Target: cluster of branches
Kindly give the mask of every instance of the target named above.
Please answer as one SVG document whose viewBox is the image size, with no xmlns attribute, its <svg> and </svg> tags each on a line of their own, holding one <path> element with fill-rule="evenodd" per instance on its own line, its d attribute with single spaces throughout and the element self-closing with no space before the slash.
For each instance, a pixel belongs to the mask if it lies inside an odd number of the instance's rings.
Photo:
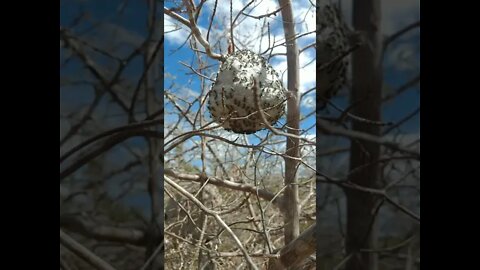
<svg viewBox="0 0 480 270">
<path fill-rule="evenodd" d="M 364 245 L 344 253 L 341 245 L 322 246 L 320 234 L 329 229 L 326 224 L 316 224 L 316 215 L 332 219 L 330 208 L 333 204 L 338 212 L 338 233 L 341 243 L 349 237 L 343 222 L 342 202 L 349 193 L 364 194 L 374 201 L 364 239 L 374 231 L 374 220 L 380 218 L 385 208 L 408 218 L 419 225 L 420 217 L 415 208 L 418 202 L 403 194 L 404 189 L 419 191 L 419 140 L 407 143 L 394 140 L 403 133 L 401 127 L 419 113 L 419 108 L 388 125 L 357 112 L 358 102 L 343 110 L 330 101 L 329 109 L 338 112 L 335 118 L 317 115 L 316 132 L 324 138 L 343 138 L 366 149 L 373 145 L 381 147 L 381 153 L 360 166 L 333 168 L 340 155 L 351 151 L 351 147 L 329 143 L 315 145 L 316 136 L 308 135 L 315 125 L 301 129 L 291 125 L 292 118 L 300 124 L 316 115 L 314 109 L 301 116 L 298 106 L 314 89 L 298 94 L 296 111 L 289 104 L 289 112 L 296 112 L 279 128 L 267 124 L 258 100 L 255 105 L 268 130 L 248 136 L 227 133 L 210 120 L 205 107 L 210 82 L 229 41 L 236 49 L 252 47 L 255 40 L 268 40 L 268 47 L 259 52 L 269 58 L 289 56 L 288 49 L 278 53 L 277 48 L 288 48 L 292 42 L 310 33 L 288 33 L 284 39 L 276 40 L 270 28 L 268 19 L 281 17 L 286 32 L 285 10 L 292 4 L 288 1 L 280 1 L 278 8 L 263 14 L 254 14 L 257 3 L 251 0 L 240 10 L 219 19 L 218 0 L 211 4 L 207 31 L 202 33 L 198 23 L 208 1 L 183 0 L 162 10 L 165 14 L 189 30 L 190 35 L 180 47 L 187 45 L 192 52 L 192 60 L 189 64 L 180 62 L 192 79 L 182 86 L 173 79 L 172 84 L 163 90 L 167 110 L 164 134 L 164 111 L 160 96 L 163 71 L 158 69 L 163 52 L 163 36 L 159 36 L 159 25 L 163 22 L 158 1 L 148 1 L 147 35 L 125 55 L 92 40 L 88 33 L 102 27 L 106 22 L 90 22 L 87 30 L 77 30 L 88 17 L 83 11 L 76 18 L 60 27 L 61 53 L 61 71 L 76 63 L 83 67 L 73 76 L 65 71 L 61 80 L 61 91 L 70 91 L 79 86 L 94 93 L 85 106 L 75 102 L 76 110 L 61 109 L 61 118 L 60 159 L 61 208 L 60 215 L 61 267 L 66 270 L 82 264 L 99 269 L 157 269 L 163 264 L 162 253 L 165 246 L 165 266 L 172 269 L 196 263 L 199 267 L 215 265 L 224 269 L 243 268 L 257 269 L 267 264 L 270 269 L 280 269 L 294 265 L 310 268 L 314 265 L 329 265 L 324 259 L 334 254 L 334 268 L 339 269 L 360 255 L 369 254 L 406 261 L 407 268 L 417 262 L 414 257 L 418 234 L 415 226 L 399 239 L 386 239 L 382 248 Z M 150 207 L 146 216 L 124 205 L 125 198 L 139 193 L 149 200 Z M 380 168 L 381 175 L 376 186 L 364 185 L 354 180 L 356 175 L 373 166 Z M 417 21 L 385 39 L 378 54 L 381 62 L 396 39 L 420 26 Z M 394 91 L 382 97 L 381 103 L 395 102 L 396 97 L 419 83 L 419 74 Z M 233 31 L 249 20 L 259 21 L 258 36 L 243 37 Z M 294 239 L 286 239 L 285 231 L 291 230 L 284 217 L 292 214 L 292 209 L 297 211 L 298 233 L 292 233 Z M 143 62 L 140 74 L 134 76 L 127 74 L 139 58 Z M 365 126 L 385 127 L 378 133 L 359 129 L 355 122 Z M 111 159 L 119 152 L 126 153 L 121 165 Z M 314 43 L 294 51 L 300 54 L 314 48 Z M 364 48 L 364 44 L 345 52 L 342 58 Z M 288 194 L 293 185 L 298 189 L 298 200 Z M 188 84 L 200 86 L 198 91 L 187 92 Z M 121 16 L 126 6 L 123 2 L 114 16 Z M 163 210 L 167 215 L 164 246 Z M 225 21 L 224 29 L 213 22 Z M 316 156 L 321 166 L 312 166 Z M 112 184 L 121 188 L 112 193 Z M 167 185 L 163 191 L 162 177 Z"/>
<path fill-rule="evenodd" d="M 159 253 L 163 250 L 163 210 L 161 206 L 161 156 L 163 135 L 163 104 L 161 94 L 163 71 L 159 69 L 163 53 L 162 16 L 157 1 L 148 1 L 144 8 L 147 34 L 143 37 L 125 29 L 125 25 L 112 23 L 117 20 L 123 23 L 124 12 L 132 7 L 126 2 L 119 3 L 111 17 L 97 20 L 88 16 L 89 10 L 80 7 L 76 16 L 63 20 L 60 27 L 61 82 L 60 185 L 60 219 L 61 269 L 72 269 L 158 269 L 162 257 Z M 125 200 L 137 192 L 152 202 L 144 207 L 151 211 L 146 215 L 126 205 Z M 62 1 L 61 8 L 67 12 L 76 9 L 74 1 Z M 128 49 L 121 44 L 129 44 Z"/>
<path fill-rule="evenodd" d="M 381 29 L 379 1 L 373 0 L 353 6 L 354 22 L 353 29 L 358 31 L 360 43 L 355 44 L 337 59 L 351 56 L 353 62 L 351 88 L 346 88 L 349 100 L 349 107 L 341 108 L 335 104 L 335 100 L 328 102 L 327 111 L 317 113 L 317 131 L 325 136 L 319 136 L 317 148 L 317 216 L 326 222 L 319 224 L 317 239 L 321 237 L 317 245 L 317 268 L 322 269 L 373 269 L 384 266 L 412 269 L 419 264 L 419 235 L 420 217 L 419 212 L 420 188 L 419 173 L 420 169 L 419 134 L 415 131 L 404 132 L 403 126 L 419 115 L 419 107 L 407 113 L 394 122 L 382 122 L 383 105 L 401 102 L 396 98 L 406 91 L 410 91 L 416 87 L 420 80 L 420 74 L 413 74 L 412 78 L 390 93 L 384 92 L 388 85 L 383 79 L 385 71 L 377 67 L 384 66 L 391 46 L 400 38 L 421 26 L 419 21 L 411 24 L 384 38 Z M 325 63 L 320 69 L 327 68 L 330 63 Z"/>
<path fill-rule="evenodd" d="M 192 59 L 189 64 L 180 62 L 187 74 L 192 76 L 187 84 L 177 84 L 174 75 L 170 74 L 172 83 L 164 89 L 165 105 L 167 109 L 165 131 L 165 201 L 167 217 L 165 232 L 167 246 L 165 264 L 169 269 L 197 263 L 199 267 L 214 265 L 223 269 L 243 268 L 256 269 L 269 262 L 271 268 L 280 263 L 295 264 L 314 253 L 315 247 L 310 243 L 311 250 L 298 257 L 299 261 L 287 260 L 300 246 L 293 243 L 283 252 L 285 223 L 283 218 L 293 204 L 284 194 L 289 185 L 285 184 L 284 164 L 291 160 L 299 164 L 293 168 L 293 175 L 299 175 L 296 185 L 300 190 L 300 199 L 298 207 L 300 214 L 299 223 L 302 228 L 311 227 L 307 238 L 314 233 L 315 207 L 315 169 L 313 165 L 315 153 L 315 136 L 308 134 L 315 130 L 313 125 L 293 133 L 288 123 L 281 124 L 280 128 L 273 127 L 267 122 L 262 108 L 256 99 L 257 113 L 261 115 L 267 130 L 249 136 L 225 132 L 219 123 L 211 121 L 205 107 L 212 76 L 217 70 L 219 61 L 223 61 L 226 43 L 232 44 L 237 49 L 252 49 L 254 40 L 268 40 L 268 47 L 259 52 L 269 59 L 288 54 L 273 52 L 278 47 L 286 48 L 289 43 L 309 33 L 298 33 L 277 42 L 271 32 L 269 18 L 280 18 L 284 7 L 291 4 L 287 1 L 282 2 L 276 10 L 258 15 L 251 15 L 258 10 L 254 1 L 248 2 L 241 10 L 224 14 L 220 13 L 216 0 L 212 9 L 206 8 L 203 1 L 196 5 L 191 1 L 183 1 L 176 6 L 164 7 L 164 13 L 190 33 L 181 48 L 187 44 L 192 52 Z M 261 30 L 252 34 L 247 39 L 234 31 L 249 20 L 257 22 Z M 285 138 L 295 139 L 299 141 L 295 148 L 301 150 L 298 156 L 290 155 L 285 148 Z M 198 21 L 206 12 L 209 19 L 208 30 L 202 33 Z M 316 114 L 313 109 L 300 117 L 300 111 L 295 112 L 302 123 Z M 297 102 L 311 94 L 311 90 L 297 97 Z M 223 22 L 226 27 L 217 29 L 214 22 Z M 301 49 L 300 53 L 314 47 L 310 45 Z M 225 32 L 230 33 L 225 40 L 220 33 Z M 194 90 L 189 90 L 194 85 L 200 85 Z"/>
</svg>

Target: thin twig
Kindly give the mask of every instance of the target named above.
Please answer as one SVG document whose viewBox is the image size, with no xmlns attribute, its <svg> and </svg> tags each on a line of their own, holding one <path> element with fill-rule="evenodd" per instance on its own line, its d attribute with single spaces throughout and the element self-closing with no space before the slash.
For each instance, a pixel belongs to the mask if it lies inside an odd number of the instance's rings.
<svg viewBox="0 0 480 270">
<path fill-rule="evenodd" d="M 184 2 L 187 8 L 187 12 L 189 16 L 190 28 L 192 33 L 195 37 L 205 49 L 208 56 L 216 60 L 222 61 L 225 57 L 221 55 L 213 52 L 211 49 L 209 42 L 204 39 L 195 21 L 194 16 L 194 8 L 189 1 L 185 0 L 184 1 Z"/>
<path fill-rule="evenodd" d="M 259 20 L 263 18 L 273 16 L 271 15 L 276 16 L 278 12 L 280 12 L 286 5 L 285 3 L 284 5 L 277 9 L 272 12 L 267 13 L 262 15 L 256 16 L 248 14 L 242 12 L 242 14 L 248 17 L 254 18 Z"/>
<path fill-rule="evenodd" d="M 151 264 L 153 260 L 158 254 L 162 249 L 164 245 L 164 241 L 162 241 L 155 250 L 150 257 L 149 257 L 140 270 L 145 270 Z"/>
<path fill-rule="evenodd" d="M 259 187 L 246 184 L 222 179 L 214 177 L 207 177 L 209 184 L 221 187 L 228 188 L 232 190 L 242 191 L 247 193 L 256 195 L 264 200 L 273 202 L 274 206 L 280 207 L 282 206 L 281 199 L 276 199 L 275 195 L 267 190 L 258 188 Z M 195 175 L 175 172 L 174 170 L 165 167 L 164 174 L 177 179 L 199 182 L 202 182 L 202 177 L 199 175 Z"/>
<path fill-rule="evenodd" d="M 99 270 L 116 270 L 115 268 L 86 248 L 60 229 L 60 242 L 61 244 L 95 268 Z"/>
<path fill-rule="evenodd" d="M 317 121 L 317 129 L 325 132 L 331 135 L 338 135 L 354 139 L 358 139 L 379 144 L 394 150 L 401 152 L 407 153 L 413 155 L 416 159 L 420 160 L 420 153 L 414 150 L 408 149 L 401 146 L 396 143 L 386 140 L 382 137 L 375 136 L 365 133 L 353 130 L 349 130 L 336 127 L 322 122 L 324 121 Z"/>
<path fill-rule="evenodd" d="M 211 28 L 213 21 L 216 11 L 217 5 L 218 0 L 215 0 L 214 6 L 211 18 L 210 19 L 209 26 L 207 31 L 207 35 L 206 38 L 208 42 L 209 40 L 209 36 L 211 29 Z"/>
<path fill-rule="evenodd" d="M 187 198 L 200 208 L 207 214 L 213 216 L 219 225 L 228 232 L 233 239 L 236 244 L 242 252 L 245 258 L 251 269 L 257 270 L 258 269 L 240 240 L 226 223 L 222 219 L 216 212 L 211 210 L 206 207 L 196 198 L 182 187 L 176 183 L 167 176 L 165 176 L 164 181 L 175 189 L 179 193 L 183 196 Z"/>
</svg>

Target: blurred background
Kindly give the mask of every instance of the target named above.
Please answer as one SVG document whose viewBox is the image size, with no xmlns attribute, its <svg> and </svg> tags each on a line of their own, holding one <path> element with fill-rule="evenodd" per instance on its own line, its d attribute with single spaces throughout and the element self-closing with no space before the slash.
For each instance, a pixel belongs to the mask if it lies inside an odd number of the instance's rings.
<svg viewBox="0 0 480 270">
<path fill-rule="evenodd" d="M 420 1 L 413 0 L 401 1 L 388 0 L 380 1 L 319 1 L 337 4 L 349 29 L 366 33 L 371 52 L 365 52 L 361 47 L 348 56 L 350 61 L 346 84 L 331 101 L 325 109 L 317 112 L 318 116 L 317 123 L 328 123 L 345 129 L 328 132 L 324 129 L 317 136 L 317 172 L 321 173 L 317 178 L 317 269 L 420 269 L 420 79 Z M 380 140 L 366 142 L 353 135 L 352 130 L 376 135 Z M 348 117 L 347 113 L 369 120 L 375 120 L 387 125 L 373 125 Z M 359 186 L 372 188 L 361 192 Z M 393 145 L 385 145 L 384 141 L 393 142 Z M 375 24 L 379 28 L 370 27 Z"/>
<path fill-rule="evenodd" d="M 62 269 L 112 269 L 140 269 L 156 250 L 163 239 L 163 210 L 161 201 L 163 186 L 161 175 L 163 127 L 163 70 L 162 66 L 163 50 L 163 13 L 160 1 L 109 1 L 67 0 L 60 2 L 60 202 L 60 225 L 61 233 L 60 260 Z M 158 270 L 163 256 L 154 256 L 148 266 Z"/>
</svg>

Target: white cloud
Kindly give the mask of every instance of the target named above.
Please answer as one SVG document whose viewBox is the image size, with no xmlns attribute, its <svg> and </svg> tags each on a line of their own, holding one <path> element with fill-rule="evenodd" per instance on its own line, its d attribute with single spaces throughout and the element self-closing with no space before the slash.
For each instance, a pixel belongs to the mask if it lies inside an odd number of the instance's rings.
<svg viewBox="0 0 480 270">
<path fill-rule="evenodd" d="M 270 23 L 270 45 L 273 45 L 273 41 L 276 40 L 277 44 L 283 42 L 284 38 L 281 12 L 277 12 L 274 16 L 265 17 L 260 20 L 255 18 L 241 15 L 236 22 L 234 33 L 235 38 L 239 40 L 241 44 L 235 44 L 241 47 L 243 45 L 254 51 L 266 50 L 269 43 L 267 35 L 267 23 Z M 315 10 L 308 1 L 302 2 L 293 2 L 294 17 L 297 23 L 296 28 L 299 34 L 315 30 L 316 23 L 315 20 Z M 253 16 L 261 16 L 279 9 L 278 1 L 274 0 L 263 0 L 256 1 L 245 10 L 243 12 Z M 223 5 L 218 4 L 216 11 L 216 23 L 220 28 L 214 30 L 222 33 L 219 37 L 226 38 L 225 33 L 229 33 L 230 15 L 230 8 L 229 4 Z M 233 1 L 233 15 L 236 16 L 250 1 L 248 0 Z M 299 38 L 299 42 L 308 39 L 314 41 L 314 34 Z M 206 6 L 209 10 L 213 10 L 214 1 L 207 1 Z M 285 52 L 285 46 L 275 48 L 273 53 Z M 264 37 L 260 38 L 263 33 Z"/>
<path fill-rule="evenodd" d="M 309 109 L 314 109 L 316 107 L 316 103 L 315 96 L 313 95 L 308 95 L 303 98 L 301 102 L 301 107 Z"/>
<path fill-rule="evenodd" d="M 185 100 L 189 100 L 198 98 L 199 95 L 198 92 L 193 91 L 191 88 L 185 87 L 181 87 L 178 91 L 177 95 L 181 97 Z"/>
<path fill-rule="evenodd" d="M 316 51 L 312 50 L 301 53 L 299 59 L 301 71 L 300 72 L 300 80 L 301 86 L 300 90 L 302 93 L 310 88 L 315 86 L 316 80 Z"/>
<path fill-rule="evenodd" d="M 236 23 L 234 30 L 234 35 L 236 40 L 236 45 L 241 48 L 247 48 L 256 52 L 264 52 L 267 48 L 285 42 L 281 12 L 277 12 L 276 14 L 259 20 L 248 16 L 240 15 Z M 218 2 L 216 9 L 215 21 L 212 25 L 210 36 L 210 44 L 216 44 L 219 40 L 224 53 L 226 50 L 226 45 L 228 37 L 230 22 L 230 7 L 229 2 L 223 3 Z M 315 12 L 315 8 L 311 6 L 310 1 L 293 1 L 293 9 L 297 34 L 300 35 L 315 30 L 316 25 Z M 299 54 L 300 74 L 300 91 L 301 93 L 315 86 L 316 72 L 316 63 L 315 61 L 316 53 L 314 49 L 309 49 Z M 175 44 L 179 44 L 183 43 L 190 32 L 187 28 L 168 16 L 165 16 L 165 30 L 166 32 L 176 29 L 182 29 L 166 34 L 166 40 Z M 253 16 L 263 15 L 279 9 L 279 5 L 277 0 L 259 0 L 250 5 L 244 12 Z M 285 87 L 287 84 L 287 63 L 285 55 L 279 55 L 272 58 L 270 62 L 274 68 L 280 75 Z M 206 33 L 211 13 L 213 10 L 215 1 L 207 1 L 203 8 L 207 19 L 199 21 L 202 26 L 202 33 Z M 251 0 L 238 0 L 233 2 L 233 16 L 235 17 Z M 314 33 L 301 37 L 297 40 L 299 49 L 303 48 L 307 44 L 314 42 Z M 286 54 L 286 46 L 277 46 L 273 49 L 272 54 Z M 270 40 L 268 36 L 267 22 L 270 28 Z"/>
<path fill-rule="evenodd" d="M 178 45 L 183 43 L 189 35 L 190 34 L 190 30 L 185 26 L 177 21 L 176 21 L 166 14 L 164 17 L 164 31 L 166 32 L 165 37 L 166 35 L 166 41 Z"/>
<path fill-rule="evenodd" d="M 389 50 L 390 50 L 386 60 L 387 65 L 391 65 L 395 67 L 400 70 L 418 70 L 420 64 L 418 60 L 417 54 L 419 50 L 418 46 L 416 46 L 410 42 L 408 43 L 400 43 L 390 47 Z"/>
<path fill-rule="evenodd" d="M 293 2 L 293 6 L 294 14 L 296 25 L 296 30 L 302 33 L 312 32 L 316 30 L 316 12 L 315 7 L 311 6 L 308 1 L 303 2 L 297 1 L 298 2 Z M 311 42 L 315 40 L 315 33 L 313 33 L 300 38 L 298 39 L 299 43 L 305 43 L 305 40 Z"/>
<path fill-rule="evenodd" d="M 167 15 L 165 15 L 164 18 L 164 28 L 166 39 L 167 42 L 171 42 L 172 44 L 177 45 L 183 44 L 191 32 L 189 28 Z M 203 36 L 206 36 L 207 30 L 207 29 L 199 25 L 198 26 L 198 27 Z"/>
<path fill-rule="evenodd" d="M 102 24 L 97 31 L 102 35 L 104 39 L 110 40 L 114 39 L 127 44 L 133 47 L 137 47 L 143 43 L 144 39 L 141 35 L 135 32 L 131 31 L 121 26 L 113 23 L 107 22 Z M 99 41 L 94 45 L 101 46 L 103 42 Z"/>
<path fill-rule="evenodd" d="M 313 49 L 308 51 L 306 51 L 299 55 L 299 62 L 300 70 L 299 74 L 300 78 L 299 77 L 300 83 L 300 94 L 311 88 L 315 86 L 316 78 L 316 59 L 315 61 L 316 53 Z M 287 86 L 287 61 L 285 56 L 280 59 L 276 59 L 272 65 L 277 72 L 279 72 L 280 76 L 283 74 L 283 80 L 284 86 Z"/>
</svg>

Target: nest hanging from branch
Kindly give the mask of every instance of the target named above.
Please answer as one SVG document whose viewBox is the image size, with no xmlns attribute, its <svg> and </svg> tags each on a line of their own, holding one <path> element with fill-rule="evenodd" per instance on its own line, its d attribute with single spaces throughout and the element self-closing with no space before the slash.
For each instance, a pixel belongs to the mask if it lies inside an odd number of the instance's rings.
<svg viewBox="0 0 480 270">
<path fill-rule="evenodd" d="M 207 106 L 214 120 L 222 124 L 224 129 L 235 133 L 248 134 L 254 133 L 266 127 L 259 114 L 256 105 L 254 95 L 256 93 L 261 106 L 269 123 L 273 125 L 284 115 L 285 111 L 286 91 L 277 73 L 267 61 L 259 55 L 249 50 L 242 50 L 226 56 L 225 60 L 220 67 L 215 81 L 209 93 L 208 104 Z M 254 91 L 255 79 L 258 80 L 258 89 Z"/>
<path fill-rule="evenodd" d="M 323 2 L 318 6 L 317 13 L 317 30 L 316 47 L 317 53 L 316 62 L 317 66 L 316 83 L 316 90 L 317 106 L 323 108 L 328 100 L 335 96 L 340 89 L 345 85 L 347 77 L 347 71 L 349 64 L 349 58 L 343 55 L 348 50 L 349 46 L 348 36 L 350 35 L 348 28 L 344 22 L 339 10 L 333 5 Z"/>
</svg>

